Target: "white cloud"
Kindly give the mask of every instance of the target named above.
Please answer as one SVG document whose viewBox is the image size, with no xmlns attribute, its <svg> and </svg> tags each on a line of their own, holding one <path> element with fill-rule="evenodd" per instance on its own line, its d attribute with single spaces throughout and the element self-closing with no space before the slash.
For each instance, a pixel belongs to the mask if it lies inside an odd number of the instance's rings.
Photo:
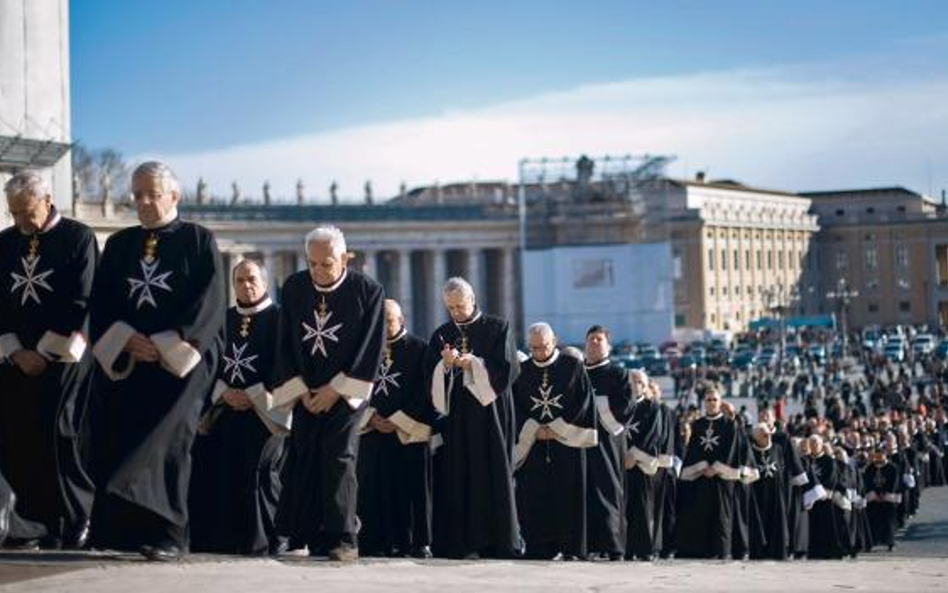
<svg viewBox="0 0 948 593">
<path fill-rule="evenodd" d="M 706 167 L 712 177 L 726 177 L 765 187 L 793 190 L 901 184 L 925 192 L 948 185 L 948 77 L 902 80 L 897 76 L 850 78 L 820 69 L 791 68 L 779 70 L 719 72 L 632 80 L 584 86 L 475 110 L 451 111 L 438 116 L 397 121 L 197 153 L 152 155 L 170 162 L 190 188 L 203 175 L 215 195 L 229 195 L 231 181 L 236 179 L 246 195 L 260 196 L 263 180 L 270 180 L 275 196 L 292 197 L 297 177 L 305 180 L 308 195 L 324 200 L 331 180 L 338 180 L 342 197 L 360 197 L 365 180 L 371 179 L 377 196 L 395 195 L 402 180 L 412 186 L 479 179 L 515 179 L 518 160 L 525 157 L 652 153 L 678 155 L 679 161 L 669 172 L 681 176 Z"/>
</svg>

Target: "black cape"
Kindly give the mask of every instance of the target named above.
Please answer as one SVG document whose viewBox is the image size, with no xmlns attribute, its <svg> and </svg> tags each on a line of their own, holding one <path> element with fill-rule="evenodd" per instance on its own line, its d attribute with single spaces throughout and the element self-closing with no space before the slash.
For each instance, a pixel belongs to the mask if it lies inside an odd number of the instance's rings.
<svg viewBox="0 0 948 593">
<path fill-rule="evenodd" d="M 137 226 L 118 231 L 107 240 L 93 288 L 90 307 L 90 331 L 97 362 L 94 423 L 97 493 L 93 519 L 93 534 L 100 546 L 136 550 L 141 544 L 160 545 L 171 543 L 187 549 L 187 493 L 191 469 L 191 450 L 203 403 L 216 377 L 223 334 L 226 277 L 213 235 L 200 225 L 176 220 L 153 231 Z M 150 336 L 162 352 L 161 363 L 135 363 L 122 351 L 130 331 Z M 145 242 L 157 241 L 152 254 Z"/>
<path fill-rule="evenodd" d="M 280 531 L 289 535 L 294 547 L 309 546 L 311 553 L 340 544 L 356 545 L 358 429 L 362 413 L 368 402 L 382 357 L 384 339 L 383 292 L 381 285 L 357 271 L 348 270 L 333 287 L 316 287 L 307 270 L 292 275 L 284 282 L 277 348 L 278 353 L 274 397 L 281 402 L 296 402 L 283 492 L 278 509 L 277 522 Z M 315 415 L 294 399 L 309 389 L 315 389 L 329 384 L 342 396 L 328 411 Z"/>
<path fill-rule="evenodd" d="M 98 254 L 95 236 L 86 225 L 60 216 L 54 209 L 47 225 L 32 237 L 25 236 L 14 226 L 0 232 L 0 341 L 0 470 L 6 475 L 19 498 L 17 509 L 20 518 L 41 523 L 53 538 L 73 535 L 85 525 L 91 512 L 93 488 L 87 465 L 87 432 L 84 427 L 88 390 L 87 378 L 92 366 L 91 350 L 86 347 L 86 315 Z M 28 377 L 6 357 L 18 347 L 40 353 L 48 362 L 45 370 L 39 377 Z M 30 243 L 35 245 L 32 258 Z"/>
<path fill-rule="evenodd" d="M 626 516 L 628 524 L 627 555 L 642 559 L 660 553 L 662 544 L 660 539 L 661 529 L 656 515 L 663 512 L 662 506 L 656 501 L 664 473 L 660 470 L 670 467 L 662 462 L 662 458 L 667 457 L 667 437 L 664 426 L 664 415 L 660 403 L 642 396 L 634 405 L 633 412 L 626 424 L 627 454 L 634 466 L 626 471 Z"/>
<path fill-rule="evenodd" d="M 218 397 L 227 389 L 239 389 L 256 395 L 272 374 L 279 308 L 266 299 L 256 307 L 232 307 L 227 311 L 224 353 L 212 399 L 204 417 L 209 426 L 196 439 L 192 454 L 194 467 L 189 495 L 191 546 L 194 551 L 229 553 L 262 554 L 276 546 L 279 536 L 275 524 L 276 507 L 282 488 L 281 473 L 285 457 L 285 431 L 284 427 L 265 423 L 259 411 L 265 407 L 236 411 Z"/>
<path fill-rule="evenodd" d="M 370 403 L 363 420 L 359 448 L 358 477 L 359 484 L 358 513 L 363 525 L 359 533 L 360 554 L 364 556 L 401 555 L 420 552 L 422 548 L 431 545 L 432 513 L 431 488 L 432 473 L 429 443 L 434 413 L 426 388 L 424 363 L 427 345 L 425 341 L 404 331 L 388 341 Z M 397 432 L 385 434 L 374 431 L 367 422 L 374 413 L 396 424 Z"/>
<path fill-rule="evenodd" d="M 515 457 L 518 513 L 528 558 L 549 559 L 560 553 L 585 558 L 586 554 L 586 449 L 596 447 L 598 441 L 596 412 L 592 386 L 581 361 L 556 350 L 550 359 L 542 363 L 532 360 L 522 364 L 521 373 L 513 387 L 518 435 Z M 548 426 L 556 435 L 556 440 L 540 441 L 534 438 L 540 426 Z"/>
<path fill-rule="evenodd" d="M 429 340 L 427 369 L 433 401 L 438 414 L 434 444 L 443 443 L 434 451 L 434 551 L 437 556 L 463 557 L 473 554 L 495 557 L 512 557 L 522 549 L 513 484 L 513 450 L 515 441 L 514 408 L 510 387 L 519 374 L 519 363 L 512 333 L 507 322 L 496 317 L 476 312 L 470 321 L 460 324 L 449 322 L 438 328 Z M 487 377 L 486 386 L 478 380 L 476 388 L 465 386 L 464 376 L 458 368 L 445 374 L 440 363 L 444 343 L 469 352 L 483 361 L 482 367 Z M 444 393 L 443 403 L 434 400 L 436 393 Z M 484 403 L 476 398 L 472 389 L 481 393 Z"/>
</svg>

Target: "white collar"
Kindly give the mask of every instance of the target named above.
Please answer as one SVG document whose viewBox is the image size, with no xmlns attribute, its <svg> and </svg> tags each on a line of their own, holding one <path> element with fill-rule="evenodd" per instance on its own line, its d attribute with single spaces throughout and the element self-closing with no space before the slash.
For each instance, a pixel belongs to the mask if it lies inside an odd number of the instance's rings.
<svg viewBox="0 0 948 593">
<path fill-rule="evenodd" d="M 706 419 L 714 421 L 719 419 L 723 416 L 723 412 L 719 412 L 718 414 L 711 416 L 713 415 L 707 415 L 707 414 L 704 416 Z"/>
<path fill-rule="evenodd" d="M 470 325 L 479 320 L 482 314 L 482 313 L 479 309 L 475 311 L 475 313 L 469 320 L 462 322 L 454 322 L 458 327 L 462 327 Z"/>
<path fill-rule="evenodd" d="M 153 224 L 140 223 L 142 227 L 148 230 L 156 230 L 166 226 L 175 220 L 178 216 L 177 206 L 173 205 L 166 214 Z"/>
<path fill-rule="evenodd" d="M 396 335 L 391 338 L 386 338 L 387 344 L 392 344 L 402 339 L 407 333 L 407 329 L 403 326 Z"/>
<path fill-rule="evenodd" d="M 771 441 L 766 447 L 762 448 L 752 442 L 751 445 L 754 449 L 758 451 L 763 452 L 769 451 L 772 447 L 773 446 L 773 442 Z"/>
<path fill-rule="evenodd" d="M 251 315 L 259 312 L 271 306 L 272 302 L 271 297 L 267 296 L 260 300 L 257 304 L 245 307 L 242 306 L 238 303 L 236 307 L 237 312 L 241 315 Z"/>
<path fill-rule="evenodd" d="M 560 353 L 558 349 L 554 349 L 554 353 L 545 361 L 541 362 L 532 358 L 533 364 L 540 368 L 544 368 L 549 366 L 555 362 L 558 358 Z"/>
<path fill-rule="evenodd" d="M 611 362 L 608 356 L 604 358 L 604 359 L 598 362 L 591 365 L 587 364 L 585 366 L 587 370 L 590 370 L 602 367 L 607 365 Z"/>
<path fill-rule="evenodd" d="M 57 210 L 53 207 L 51 211 L 52 217 L 44 225 L 38 232 L 38 234 L 45 234 L 51 230 L 61 221 L 62 217 Z"/>
<path fill-rule="evenodd" d="M 340 287 L 347 277 L 348 268 L 344 268 L 343 272 L 339 279 L 331 285 L 327 286 L 322 286 L 314 282 L 313 281 L 313 285 L 318 292 L 329 293 L 334 291 Z"/>
</svg>

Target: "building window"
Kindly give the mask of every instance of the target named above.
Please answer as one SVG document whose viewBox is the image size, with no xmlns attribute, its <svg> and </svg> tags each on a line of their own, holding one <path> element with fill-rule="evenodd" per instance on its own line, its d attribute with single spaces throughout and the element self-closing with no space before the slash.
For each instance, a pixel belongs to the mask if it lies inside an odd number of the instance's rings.
<svg viewBox="0 0 948 593">
<path fill-rule="evenodd" d="M 758 249 L 756 252 L 756 267 L 759 272 L 762 268 L 762 255 L 761 250 Z"/>
<path fill-rule="evenodd" d="M 777 253 L 778 265 L 778 269 L 783 271 L 784 267 L 784 254 L 782 251 L 778 251 Z"/>
<path fill-rule="evenodd" d="M 712 298 L 715 294 L 715 289 L 712 285 L 710 288 L 709 286 L 709 294 Z"/>
<path fill-rule="evenodd" d="M 675 327 L 684 327 L 686 324 L 686 319 L 684 314 L 676 313 L 674 317 L 675 321 Z"/>
<path fill-rule="evenodd" d="M 867 306 L 868 313 L 873 314 L 878 313 L 878 305 L 875 303 L 868 303 L 868 308 Z"/>
<path fill-rule="evenodd" d="M 878 268 L 878 254 L 876 246 L 871 246 L 866 248 L 865 253 L 865 269 L 868 271 L 876 271 Z"/>
<path fill-rule="evenodd" d="M 905 268 L 909 267 L 909 253 L 908 246 L 904 244 L 898 244 L 896 247 L 895 258 L 897 267 Z"/>
<path fill-rule="evenodd" d="M 721 251 L 721 270 L 727 270 L 727 252 L 724 248 Z"/>
<path fill-rule="evenodd" d="M 710 314 L 710 323 L 713 324 L 715 323 L 716 319 L 716 317 L 714 313 Z"/>
<path fill-rule="evenodd" d="M 873 214 L 875 213 L 875 209 L 873 207 L 870 207 L 866 208 L 866 213 L 869 214 Z"/>
<path fill-rule="evenodd" d="M 768 271 L 773 269 L 773 253 L 770 249 L 767 252 L 767 267 Z"/>
<path fill-rule="evenodd" d="M 848 266 L 847 252 L 844 249 L 839 249 L 836 254 L 836 270 L 845 270 Z"/>
<path fill-rule="evenodd" d="M 906 213 L 906 208 L 904 205 L 900 205 L 896 209 L 898 213 Z"/>
<path fill-rule="evenodd" d="M 714 250 L 709 248 L 708 251 L 708 269 L 711 271 L 715 270 L 714 269 L 714 263 L 715 255 Z"/>
<path fill-rule="evenodd" d="M 911 310 L 911 305 L 910 301 L 900 301 L 899 304 L 899 311 L 903 313 L 909 313 Z"/>
<path fill-rule="evenodd" d="M 836 216 L 844 216 L 845 212 L 843 209 L 839 209 L 835 211 Z"/>
<path fill-rule="evenodd" d="M 733 262 L 734 270 L 737 271 L 740 269 L 740 263 L 739 252 L 736 248 L 733 252 Z"/>
<path fill-rule="evenodd" d="M 751 268 L 751 253 L 749 249 L 748 249 L 746 250 L 745 251 L 745 270 L 750 270 Z"/>
<path fill-rule="evenodd" d="M 734 290 L 736 295 L 740 295 L 741 293 L 741 287 L 740 285 L 736 285 Z"/>
<path fill-rule="evenodd" d="M 878 290 L 879 282 L 878 278 L 870 278 L 866 280 L 866 290 L 870 292 L 874 292 Z"/>
<path fill-rule="evenodd" d="M 722 296 L 726 296 L 725 297 L 728 295 L 728 288 L 727 286 L 723 286 L 722 289 Z"/>
</svg>

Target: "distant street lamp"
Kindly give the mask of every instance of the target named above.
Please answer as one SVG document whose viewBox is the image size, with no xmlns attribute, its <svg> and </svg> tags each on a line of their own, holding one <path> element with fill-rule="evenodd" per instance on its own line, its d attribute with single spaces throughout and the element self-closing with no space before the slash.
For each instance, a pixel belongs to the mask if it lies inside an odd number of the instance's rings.
<svg viewBox="0 0 948 593">
<path fill-rule="evenodd" d="M 792 287 L 789 292 L 786 291 L 784 285 L 780 284 L 763 291 L 763 301 L 765 306 L 772 316 L 777 318 L 779 322 L 779 334 L 781 359 L 785 356 L 786 342 L 786 318 L 788 314 L 792 309 L 794 303 L 800 300 L 799 292 L 796 286 Z"/>
<path fill-rule="evenodd" d="M 841 350 L 844 357 L 847 355 L 848 329 L 847 316 L 849 308 L 853 299 L 859 296 L 858 290 L 848 288 L 848 281 L 842 276 L 838 281 L 836 290 L 831 291 L 826 294 L 827 299 L 838 303 L 840 311 Z"/>
</svg>

